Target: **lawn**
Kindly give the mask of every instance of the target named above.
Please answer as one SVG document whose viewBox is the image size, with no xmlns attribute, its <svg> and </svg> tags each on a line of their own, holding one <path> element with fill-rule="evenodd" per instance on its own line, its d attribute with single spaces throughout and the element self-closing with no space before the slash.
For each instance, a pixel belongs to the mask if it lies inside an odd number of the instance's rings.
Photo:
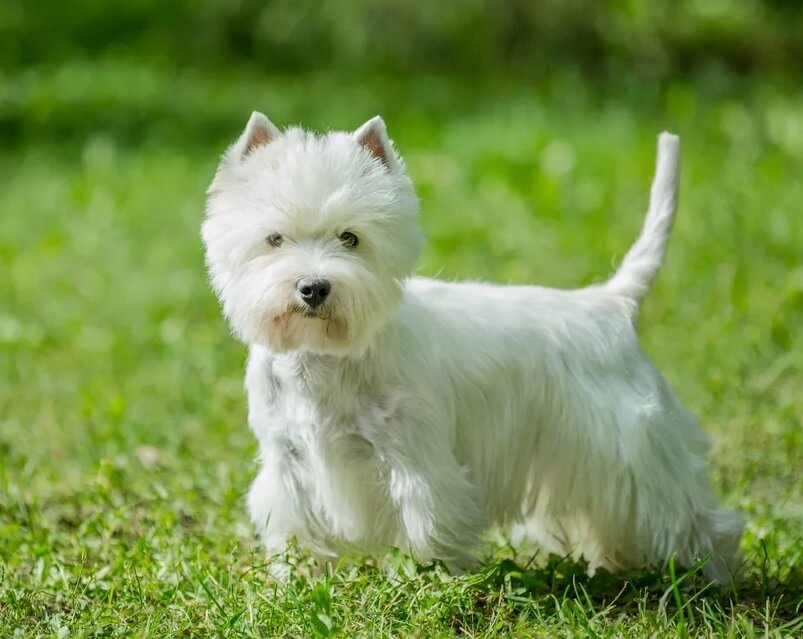
<svg viewBox="0 0 803 639">
<path fill-rule="evenodd" d="M 1 151 L 0 226 L 0 637 L 344 636 L 489 637 L 799 636 L 803 631 L 803 232 L 803 92 L 762 83 L 708 78 L 658 87 L 626 84 L 593 89 L 569 73 L 535 84 L 489 77 L 470 82 L 423 76 L 415 80 L 318 76 L 275 78 L 184 74 L 118 61 L 67 64 L 1 78 L 0 129 L 11 142 Z M 354 127 L 381 111 L 423 198 L 422 224 L 428 241 L 419 270 L 422 274 L 570 287 L 603 280 L 633 240 L 643 219 L 657 131 L 670 128 L 683 138 L 684 171 L 679 216 L 666 265 L 639 321 L 644 346 L 712 436 L 714 481 L 726 504 L 747 512 L 743 574 L 722 590 L 678 568 L 588 579 L 582 567 L 557 557 L 541 563 L 534 550 L 518 553 L 492 541 L 480 572 L 455 579 L 396 555 L 401 578 L 392 584 L 367 561 L 324 577 L 308 577 L 302 557 L 296 577 L 284 588 L 272 582 L 245 513 L 243 496 L 255 472 L 256 444 L 247 427 L 242 379 L 245 350 L 230 337 L 206 282 L 198 231 L 206 187 L 220 153 L 257 107 L 279 124 L 302 122 L 311 128 Z"/>
</svg>

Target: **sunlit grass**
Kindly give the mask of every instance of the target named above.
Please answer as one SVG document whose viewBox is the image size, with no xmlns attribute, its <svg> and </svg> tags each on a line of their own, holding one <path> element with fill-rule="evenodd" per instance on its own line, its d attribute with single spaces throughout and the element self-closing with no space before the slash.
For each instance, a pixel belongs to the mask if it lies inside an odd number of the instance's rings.
<svg viewBox="0 0 803 639">
<path fill-rule="evenodd" d="M 169 97 L 170 73 L 99 66 L 98 85 L 72 91 L 68 109 L 53 96 L 80 76 L 74 69 L 8 79 L 19 90 L 0 99 L 0 117 L 24 132 L 0 158 L 3 180 L 0 195 L 0 636 L 297 636 L 552 636 L 567 634 L 639 637 L 653 635 L 752 636 L 801 632 L 803 492 L 801 450 L 803 331 L 803 123 L 803 98 L 758 85 L 708 97 L 691 83 L 653 94 L 585 89 L 566 79 L 533 86 L 478 80 L 475 96 L 464 82 L 376 80 L 372 90 L 319 78 L 254 82 L 252 78 L 184 77 Z M 206 284 L 198 232 L 204 192 L 222 147 L 243 125 L 252 107 L 265 110 L 279 123 L 303 121 L 314 127 L 355 125 L 382 111 L 423 197 L 422 223 L 428 240 L 420 272 L 448 277 L 572 286 L 605 279 L 637 233 L 646 201 L 656 133 L 667 127 L 683 136 L 684 172 L 680 211 L 666 266 L 641 318 L 644 346 L 713 436 L 715 481 L 727 504 L 748 512 L 744 574 L 730 589 L 714 589 L 695 574 L 656 572 L 587 578 L 580 567 L 554 557 L 545 567 L 527 566 L 531 557 L 496 549 L 481 572 L 450 580 L 435 568 L 416 569 L 398 556 L 400 580 L 395 584 L 366 564 L 322 578 L 297 577 L 283 590 L 271 582 L 244 512 L 243 495 L 254 472 L 255 443 L 246 426 L 242 378 L 244 350 L 229 336 Z"/>
</svg>

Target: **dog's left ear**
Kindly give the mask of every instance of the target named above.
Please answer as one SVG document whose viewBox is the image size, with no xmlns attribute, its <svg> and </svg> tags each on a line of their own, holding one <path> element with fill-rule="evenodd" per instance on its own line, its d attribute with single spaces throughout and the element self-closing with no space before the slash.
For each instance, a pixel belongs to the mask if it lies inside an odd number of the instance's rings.
<svg viewBox="0 0 803 639">
<path fill-rule="evenodd" d="M 394 151 L 392 143 L 388 137 L 385 123 L 381 117 L 377 115 L 365 123 L 355 131 L 353 135 L 357 142 L 366 149 L 392 172 L 397 172 L 400 167 L 400 163 Z"/>
</svg>

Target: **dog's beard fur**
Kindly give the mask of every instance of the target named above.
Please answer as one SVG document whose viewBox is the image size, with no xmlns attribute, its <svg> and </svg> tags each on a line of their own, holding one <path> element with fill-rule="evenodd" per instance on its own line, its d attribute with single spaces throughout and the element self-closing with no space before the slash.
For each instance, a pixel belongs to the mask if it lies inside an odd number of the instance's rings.
<svg viewBox="0 0 803 639">
<path fill-rule="evenodd" d="M 337 315 L 331 305 L 314 310 L 305 309 L 298 305 L 292 304 L 286 311 L 264 317 L 259 332 L 263 342 L 275 352 L 286 352 L 304 349 L 314 352 L 323 352 L 333 349 L 338 350 L 349 344 L 349 324 L 345 316 Z"/>
<path fill-rule="evenodd" d="M 420 246 L 415 193 L 379 119 L 370 121 L 356 132 L 315 136 L 294 128 L 282 133 L 258 113 L 222 161 L 212 185 L 203 233 L 211 279 L 232 328 L 251 348 L 247 376 L 250 423 L 260 442 L 262 468 L 249 494 L 249 510 L 269 552 L 280 552 L 291 536 L 322 560 L 335 561 L 347 552 L 374 553 L 394 544 L 422 559 L 439 558 L 456 570 L 470 565 L 479 535 L 493 522 L 513 527 L 516 535 L 533 539 L 550 550 L 586 557 L 591 571 L 601 566 L 616 569 L 663 562 L 674 554 L 686 565 L 707 554 L 713 557 L 707 569 L 711 576 L 725 581 L 733 568 L 743 522 L 741 515 L 719 508 L 706 476 L 707 437 L 639 348 L 632 324 L 662 263 L 677 204 L 678 140 L 664 133 L 644 229 L 613 278 L 603 285 L 567 292 L 538 288 L 446 283 L 410 277 Z M 329 298 L 314 310 L 300 301 L 295 283 L 307 276 L 325 277 L 331 284 Z M 357 246 L 342 243 L 344 230 L 360 237 Z M 284 237 L 275 247 L 264 240 L 276 232 Z"/>
</svg>

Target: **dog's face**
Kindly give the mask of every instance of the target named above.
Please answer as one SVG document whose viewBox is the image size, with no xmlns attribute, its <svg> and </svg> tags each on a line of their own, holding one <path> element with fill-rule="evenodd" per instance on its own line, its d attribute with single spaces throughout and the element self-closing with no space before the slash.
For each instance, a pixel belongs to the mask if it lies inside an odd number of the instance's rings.
<svg viewBox="0 0 803 639">
<path fill-rule="evenodd" d="M 239 140 L 225 153 L 210 188 L 202 234 L 212 283 L 234 332 L 246 343 L 262 343 L 275 352 L 302 351 L 342 355 L 360 350 L 400 303 L 404 278 L 409 276 L 419 255 L 421 240 L 417 222 L 418 204 L 412 184 L 386 135 L 384 123 L 377 116 L 353 133 L 334 132 L 319 136 L 294 128 L 281 132 L 264 116 L 255 112 Z"/>
</svg>

